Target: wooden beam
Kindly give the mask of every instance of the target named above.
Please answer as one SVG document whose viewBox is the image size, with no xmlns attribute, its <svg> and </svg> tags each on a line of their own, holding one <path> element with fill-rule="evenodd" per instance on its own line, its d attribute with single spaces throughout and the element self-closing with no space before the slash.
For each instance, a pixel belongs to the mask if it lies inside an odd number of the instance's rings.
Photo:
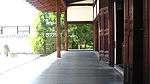
<svg viewBox="0 0 150 84">
<path fill-rule="evenodd" d="M 68 21 L 68 24 L 93 24 L 93 21 Z"/>
<path fill-rule="evenodd" d="M 68 51 L 68 28 L 67 15 L 67 9 L 64 14 L 64 18 L 65 28 L 64 26 L 65 30 L 65 39 L 64 37 L 65 45 L 65 50 Z"/>
<path fill-rule="evenodd" d="M 60 22 L 61 13 L 60 10 L 61 12 L 59 5 L 59 0 L 57 0 L 56 4 L 57 2 L 57 10 L 56 15 L 57 13 L 57 18 L 56 31 L 56 43 L 57 57 L 60 58 L 61 58 L 61 37 L 60 32 L 61 34 L 60 30 L 61 32 L 60 27 L 61 29 Z"/>
<path fill-rule="evenodd" d="M 81 3 L 79 4 L 69 4 L 66 6 L 93 6 L 93 3 Z"/>
</svg>

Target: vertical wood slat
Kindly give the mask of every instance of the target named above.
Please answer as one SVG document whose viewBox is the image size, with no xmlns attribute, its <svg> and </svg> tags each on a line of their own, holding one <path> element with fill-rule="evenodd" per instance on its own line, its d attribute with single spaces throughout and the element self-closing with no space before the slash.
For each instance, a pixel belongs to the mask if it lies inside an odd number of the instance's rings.
<svg viewBox="0 0 150 84">
<path fill-rule="evenodd" d="M 106 10 L 104 9 L 106 8 L 100 10 L 100 19 L 99 17 L 100 23 L 100 54 L 103 58 L 104 56 L 104 49 L 105 51 L 104 47 L 105 43 L 104 45 L 104 14 L 103 10 Z"/>
<path fill-rule="evenodd" d="M 95 47 L 95 51 L 98 51 L 98 30 L 97 23 L 96 21 L 94 25 L 94 29 L 95 35 L 94 33 L 95 37 L 94 35 L 95 42 L 95 46 L 94 44 Z"/>
<path fill-rule="evenodd" d="M 57 2 L 57 11 L 56 12 L 57 18 L 56 31 L 56 43 L 57 57 L 60 58 L 61 58 L 61 51 L 60 53 L 61 49 L 61 35 L 60 34 L 61 32 L 60 27 L 61 29 L 60 22 L 60 18 L 61 14 L 60 10 L 61 12 L 59 5 L 59 0 L 57 0 L 56 4 Z"/>
<path fill-rule="evenodd" d="M 131 66 L 132 69 L 133 65 L 132 67 L 133 61 L 133 35 L 134 31 L 133 33 L 134 28 L 133 24 L 134 25 L 133 21 L 134 23 L 134 17 L 133 19 L 134 14 L 133 11 L 134 13 L 133 9 L 134 11 L 133 6 L 133 1 L 135 0 L 129 0 L 129 12 L 128 10 L 129 14 L 129 50 L 128 48 L 129 52 L 129 63 Z"/>
<path fill-rule="evenodd" d="M 127 1 L 124 1 L 124 21 L 125 19 L 124 24 L 124 36 L 123 49 L 123 57 L 124 71 L 124 84 L 128 84 L 129 79 L 128 75 L 128 71 L 127 64 L 128 66 L 128 61 L 129 57 L 128 59 L 128 52 L 129 54 L 128 49 L 128 36 L 129 28 L 128 30 L 129 22 L 128 24 L 129 18 L 129 13 L 128 15 L 129 8 L 128 10 L 129 5 L 128 7 L 129 3 L 128 5 L 129 1 L 128 3 L 129 0 L 125 0 Z"/>
<path fill-rule="evenodd" d="M 110 40 L 109 35 L 109 29 L 110 31 L 109 26 L 109 11 L 108 6 L 104 12 L 104 38 L 103 36 L 104 42 L 103 40 L 104 44 L 104 55 L 107 61 L 110 63 L 110 55 L 111 57 L 110 53 L 109 48 L 110 43 L 109 45 Z"/>
<path fill-rule="evenodd" d="M 64 37 L 65 45 L 65 50 L 68 51 L 68 29 L 67 16 L 67 8 L 64 15 L 64 19 L 66 19 L 64 21 L 65 25 L 64 29 L 65 27 L 65 39 Z"/>
<path fill-rule="evenodd" d="M 98 43 L 98 49 L 99 53 L 100 51 L 101 47 L 100 49 L 101 45 L 101 40 L 100 42 L 101 38 L 100 31 L 101 26 L 100 28 L 100 23 L 99 16 L 96 18 L 98 18 L 97 21 L 97 31 L 98 37 L 97 35 Z"/>
<path fill-rule="evenodd" d="M 99 17 L 99 25 L 100 29 L 99 27 L 99 33 L 100 45 L 100 50 L 99 48 L 100 52 L 99 50 L 101 56 L 103 56 L 103 28 L 102 23 L 103 25 L 102 13 L 103 13 L 100 9 L 100 11 L 99 14 L 100 12 Z"/>
<path fill-rule="evenodd" d="M 132 66 L 133 62 L 132 64 L 133 58 L 133 0 L 125 0 L 124 3 L 124 36 L 123 51 L 123 57 L 124 67 L 125 65 L 124 70 L 124 84 L 132 84 L 132 70 L 133 64 Z"/>
<path fill-rule="evenodd" d="M 107 52 L 107 54 L 104 52 L 109 50 L 105 49 L 105 46 L 108 45 L 107 42 L 105 44 L 105 39 L 108 39 L 104 37 L 108 36 L 107 31 L 108 33 L 107 28 L 104 27 L 106 27 L 105 24 L 105 23 L 109 21 L 107 20 L 105 20 L 105 16 L 108 12 L 108 7 L 104 7 L 106 8 L 101 8 L 100 10 L 99 23 L 99 40 L 100 38 L 99 42 L 100 40 L 99 44 L 100 46 L 99 51 L 101 58 L 104 58 L 102 60 L 109 62 L 108 61 L 106 58 L 108 57 L 105 57 L 109 54 Z"/>
<path fill-rule="evenodd" d="M 109 60 L 112 58 L 109 58 L 113 55 L 110 54 L 110 49 L 109 48 L 111 44 L 109 43 L 113 41 L 109 41 L 113 39 L 111 38 L 110 40 L 110 32 L 109 34 L 110 30 L 109 21 L 110 20 L 109 15 L 109 11 L 108 7 L 103 7 L 105 8 L 101 8 L 99 16 L 99 36 L 100 42 L 99 43 L 100 47 L 99 50 L 101 58 L 104 58 L 101 60 L 105 60 L 103 61 L 114 63 Z"/>
<path fill-rule="evenodd" d="M 114 0 L 109 0 L 108 10 L 109 12 L 109 25 L 108 23 L 109 29 L 109 42 L 108 40 L 109 44 L 109 50 L 110 64 L 112 66 L 114 66 L 114 47 L 115 49 L 114 43 L 115 45 L 114 40 Z"/>
<path fill-rule="evenodd" d="M 129 45 L 128 41 L 130 40 L 128 40 L 129 34 L 129 7 L 128 9 L 129 5 L 129 0 L 125 0 L 124 3 L 124 36 L 123 49 L 123 57 L 124 71 L 124 84 L 130 84 L 128 83 L 129 79 L 129 75 L 128 66 L 127 67 L 129 60 L 129 55 L 128 57 L 129 53 L 128 55 L 129 52 L 128 51 L 129 47 L 128 49 Z"/>
<path fill-rule="evenodd" d="M 129 4 L 128 0 L 124 1 L 124 36 L 123 49 L 123 57 L 124 61 L 123 59 L 124 64 L 128 64 L 128 40 L 129 26 L 129 22 L 128 24 L 129 20 L 129 16 L 128 11 L 129 11 L 128 6 L 129 5 L 128 2 Z"/>
<path fill-rule="evenodd" d="M 97 51 L 98 51 L 98 31 L 97 24 L 98 24 L 96 20 L 94 23 L 94 50 Z"/>
<path fill-rule="evenodd" d="M 144 80 L 142 81 L 144 81 L 143 84 L 150 84 L 150 48 L 149 50 L 150 46 L 150 24 L 149 26 L 150 22 L 149 19 L 150 21 L 150 8 L 149 10 L 150 6 L 150 1 L 148 0 L 143 0 L 143 14 L 144 18 L 143 16 L 144 30 L 144 48 L 143 53 L 144 51 L 143 67 L 144 74 L 143 77 Z"/>
</svg>

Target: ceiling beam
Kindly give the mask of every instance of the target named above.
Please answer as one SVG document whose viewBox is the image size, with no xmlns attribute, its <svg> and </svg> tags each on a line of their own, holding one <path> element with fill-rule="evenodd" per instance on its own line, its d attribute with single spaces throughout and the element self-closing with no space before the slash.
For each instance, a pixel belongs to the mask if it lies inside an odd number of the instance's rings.
<svg viewBox="0 0 150 84">
<path fill-rule="evenodd" d="M 78 4 L 69 4 L 66 6 L 93 6 L 93 3 L 80 3 Z"/>
<path fill-rule="evenodd" d="M 93 21 L 67 21 L 69 25 L 70 24 L 93 24 Z"/>
</svg>

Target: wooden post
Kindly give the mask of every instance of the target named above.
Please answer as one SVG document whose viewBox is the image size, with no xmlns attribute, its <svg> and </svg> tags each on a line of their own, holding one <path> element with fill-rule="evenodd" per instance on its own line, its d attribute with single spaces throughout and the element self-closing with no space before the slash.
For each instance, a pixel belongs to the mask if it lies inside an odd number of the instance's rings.
<svg viewBox="0 0 150 84">
<path fill-rule="evenodd" d="M 65 28 L 64 26 L 65 30 L 65 38 L 64 39 L 65 43 L 64 47 L 65 45 L 65 50 L 68 51 L 68 29 L 67 16 L 67 7 L 66 10 L 64 14 L 64 22 L 65 26 L 64 24 Z"/>
<path fill-rule="evenodd" d="M 61 26 L 60 25 L 60 18 L 61 14 L 59 4 L 59 0 L 57 0 L 56 4 L 57 2 L 57 8 L 56 13 L 57 17 L 55 18 L 57 18 L 56 31 L 56 43 L 57 57 L 60 58 L 61 58 L 61 37 L 60 32 L 61 34 L 60 30 Z"/>
</svg>

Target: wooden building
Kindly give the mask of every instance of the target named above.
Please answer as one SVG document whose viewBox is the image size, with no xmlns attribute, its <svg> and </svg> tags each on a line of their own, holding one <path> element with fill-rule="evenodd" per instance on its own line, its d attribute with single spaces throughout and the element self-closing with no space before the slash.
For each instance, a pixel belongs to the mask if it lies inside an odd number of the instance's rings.
<svg viewBox="0 0 150 84">
<path fill-rule="evenodd" d="M 57 51 L 58 57 L 62 57 L 61 56 L 60 50 L 61 52 L 60 43 L 61 45 L 60 38 L 60 13 L 65 11 L 65 50 L 68 50 L 68 36 L 67 27 L 68 23 L 92 23 L 94 26 L 94 50 L 99 52 L 100 57 L 105 59 L 109 62 L 110 66 L 114 67 L 114 65 L 122 65 L 120 66 L 124 68 L 124 84 L 150 84 L 150 29 L 150 20 L 149 22 L 150 16 L 150 1 L 148 0 L 26 0 L 33 5 L 38 9 L 42 11 L 53 12 L 57 12 L 57 24 L 56 28 L 57 34 Z M 83 13 L 78 13 L 81 12 Z"/>
</svg>

